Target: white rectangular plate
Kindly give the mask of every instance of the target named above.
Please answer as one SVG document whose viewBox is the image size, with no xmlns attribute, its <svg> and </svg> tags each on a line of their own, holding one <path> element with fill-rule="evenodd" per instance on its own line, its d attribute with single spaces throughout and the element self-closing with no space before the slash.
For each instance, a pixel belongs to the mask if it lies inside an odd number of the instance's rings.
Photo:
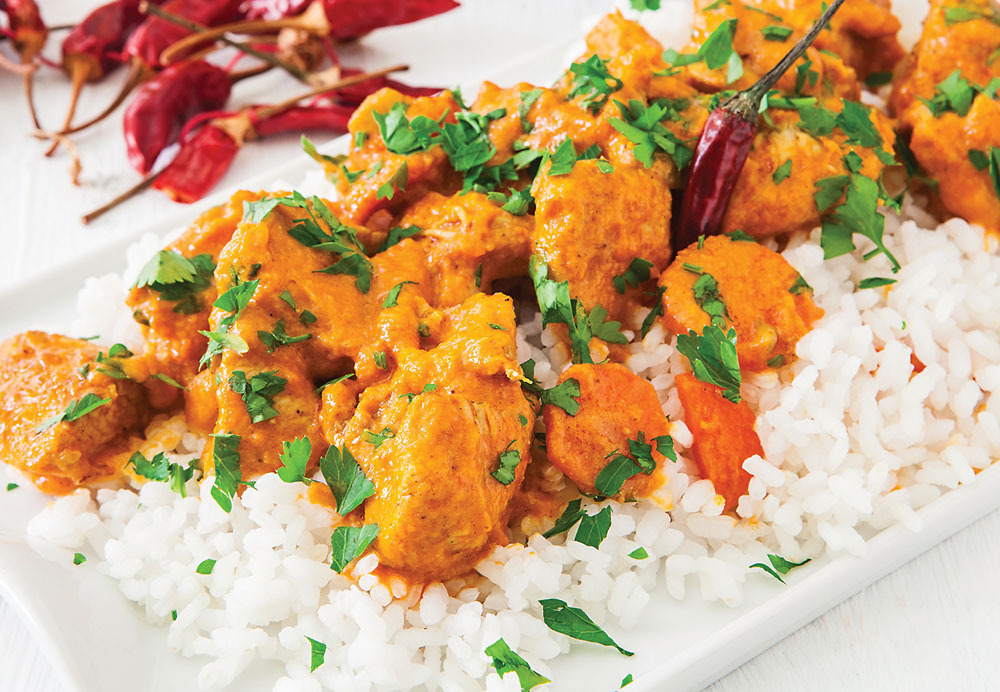
<svg viewBox="0 0 1000 692">
<path fill-rule="evenodd" d="M 820 558 L 794 572 L 787 587 L 766 578 L 748 580 L 743 604 L 736 608 L 702 602 L 694 592 L 682 603 L 671 599 L 662 585 L 656 590 L 643 622 L 632 632 L 608 628 L 614 638 L 637 653 L 628 660 L 609 649 L 575 644 L 571 653 L 553 662 L 553 690 L 615 690 L 626 673 L 635 676 L 629 692 L 669 689 L 678 692 L 701 689 L 856 592 L 981 517 L 1000 506 L 1000 469 L 990 466 L 971 484 L 949 492 L 918 511 L 927 528 L 916 534 L 896 525 L 868 541 L 868 557 Z M 197 670 L 205 661 L 183 659 L 166 648 L 166 630 L 144 623 L 139 608 L 125 600 L 113 583 L 88 566 L 56 565 L 41 558 L 23 542 L 27 520 L 43 507 L 49 498 L 25 487 L 15 493 L 0 493 L 0 591 L 32 627 L 68 692 L 172 692 L 196 689 Z M 87 277 L 123 269 L 126 242 L 118 242 L 0 294 L 0 339 L 30 328 L 65 331 L 73 319 L 75 295 Z M 494 77 L 500 85 L 526 81 L 549 84 L 565 67 L 566 43 L 536 54 Z M 243 187 L 254 189 L 268 186 L 275 178 L 296 182 L 316 165 L 304 156 L 246 181 Z M 241 692 L 267 692 L 281 673 L 279 665 L 261 663 L 253 666 L 230 687 Z M 165 235 L 188 224 L 200 211 L 227 198 L 233 190 L 226 190 L 156 225 L 139 231 Z M 4 468 L 0 467 L 0 483 L 6 483 Z"/>
</svg>

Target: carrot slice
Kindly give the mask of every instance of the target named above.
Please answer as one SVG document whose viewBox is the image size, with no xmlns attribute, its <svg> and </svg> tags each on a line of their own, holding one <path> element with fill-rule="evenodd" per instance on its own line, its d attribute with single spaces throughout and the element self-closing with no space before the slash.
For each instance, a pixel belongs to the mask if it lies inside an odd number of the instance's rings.
<svg viewBox="0 0 1000 692">
<path fill-rule="evenodd" d="M 617 453 L 631 457 L 628 441 L 642 439 L 652 446 L 651 455 L 658 469 L 664 457 L 657 452 L 653 439 L 669 432 L 669 425 L 653 386 L 623 365 L 613 363 L 573 365 L 562 374 L 559 384 L 574 378 L 580 386 L 579 411 L 573 417 L 557 406 L 548 403 L 543 409 L 543 418 L 546 428 L 546 445 L 549 460 L 567 475 L 585 493 L 600 494 L 595 484 L 598 475 Z M 633 498 L 652 491 L 657 481 L 655 471 L 650 475 L 639 473 L 626 480 L 616 497 Z"/>
<path fill-rule="evenodd" d="M 747 493 L 750 476 L 741 466 L 749 456 L 764 454 L 761 443 L 754 429 L 755 416 L 745 401 L 735 404 L 724 398 L 720 387 L 699 381 L 689 372 L 677 376 L 675 381 L 684 413 L 684 420 L 693 436 L 693 455 L 703 477 L 711 479 L 717 493 L 725 498 L 725 511 L 735 509 L 739 497 Z"/>
</svg>

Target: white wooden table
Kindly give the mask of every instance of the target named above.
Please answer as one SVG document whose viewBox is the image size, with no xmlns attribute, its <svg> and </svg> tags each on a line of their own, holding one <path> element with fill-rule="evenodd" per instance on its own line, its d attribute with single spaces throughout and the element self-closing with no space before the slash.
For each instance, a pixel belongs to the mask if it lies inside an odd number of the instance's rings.
<svg viewBox="0 0 1000 692">
<path fill-rule="evenodd" d="M 994 513 L 852 598 L 713 685 L 710 692 L 768 692 L 792 689 L 824 691 L 947 690 L 984 690 L 1000 688 L 1000 537 L 1000 513 Z M 68 183 L 65 155 L 45 160 L 42 145 L 28 137 L 28 121 L 18 79 L 0 72 L 0 185 L 5 209 L 0 217 L 0 289 L 72 259 L 77 253 L 128 236 L 177 207 L 155 192 L 149 192 L 89 227 L 81 226 L 79 217 L 138 179 L 126 163 L 119 115 L 78 139 L 84 167 L 80 188 Z M 413 67 L 403 78 L 414 83 L 448 86 L 477 78 L 544 44 L 578 33 L 582 21 L 610 6 L 610 0 L 464 0 L 466 6 L 448 15 L 419 25 L 378 32 L 345 53 L 345 64 L 375 68 L 404 59 Z M 45 656 L 15 612 L 0 599 L 0 692 L 63 692 Z M 248 146 L 220 185 L 229 187 L 265 166 L 298 153 L 297 137 L 289 136 Z M 60 123 L 69 91 L 64 78 L 50 70 L 40 72 L 36 93 L 44 123 Z M 93 0 L 45 0 L 42 5 L 50 24 L 70 22 L 98 3 Z M 80 115 L 91 113 L 109 100 L 121 73 L 86 91 L 80 105 Z M 276 101 L 266 79 L 239 86 L 235 97 L 243 100 Z M 454 47 L 446 62 L 427 56 L 420 46 L 428 40 L 449 41 Z M 287 85 L 283 92 L 295 93 L 296 87 Z"/>
</svg>

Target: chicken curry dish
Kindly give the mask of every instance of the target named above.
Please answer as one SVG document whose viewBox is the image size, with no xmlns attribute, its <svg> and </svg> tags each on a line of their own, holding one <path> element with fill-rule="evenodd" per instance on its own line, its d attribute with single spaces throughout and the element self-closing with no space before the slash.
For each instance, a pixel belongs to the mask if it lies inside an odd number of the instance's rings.
<svg viewBox="0 0 1000 692">
<path fill-rule="evenodd" d="M 664 49 L 640 24 L 611 13 L 586 38 L 586 51 L 553 86 L 484 84 L 469 106 L 457 91 L 412 98 L 387 88 L 371 95 L 350 119 L 350 153 L 327 157 L 306 146 L 336 188 L 326 198 L 283 191 L 241 191 L 206 213 L 145 265 L 127 300 L 146 341 L 142 352 L 32 330 L 0 345 L 0 457 L 50 494 L 135 481 L 179 484 L 196 472 L 215 477 L 212 496 L 226 510 L 261 473 L 310 484 L 309 497 L 336 510 L 335 569 L 373 549 L 381 565 L 419 582 L 464 575 L 496 545 L 508 543 L 511 518 L 536 515 L 550 522 L 579 494 L 629 501 L 656 493 L 676 462 L 669 420 L 652 385 L 625 365 L 627 351 L 656 325 L 673 335 L 691 370 L 674 380 L 698 473 L 712 483 L 726 512 L 732 512 L 751 481 L 743 460 L 764 452 L 754 427 L 756 413 L 740 394 L 742 378 L 790 366 L 798 343 L 822 315 L 809 284 L 779 252 L 790 233 L 822 227 L 822 252 L 829 258 L 859 250 L 889 259 L 887 275 L 900 267 L 882 240 L 883 209 L 898 208 L 904 186 L 926 195 L 935 211 L 1000 231 L 1000 15 L 988 0 L 933 0 L 919 43 L 908 54 L 896 40 L 900 24 L 884 0 L 849 0 L 764 98 L 757 129 L 726 204 L 719 232 L 678 248 L 672 229 L 711 112 L 767 73 L 825 10 L 822 0 L 697 0 L 692 43 L 682 52 Z M 208 439 L 202 458 L 187 468 L 136 452 L 152 421 L 182 412 L 189 428 Z M 518 323 L 538 312 L 567 364 L 551 387 L 535 379 L 535 362 L 518 360 Z M 548 491 L 540 470 L 550 463 L 573 482 L 571 490 Z"/>
</svg>

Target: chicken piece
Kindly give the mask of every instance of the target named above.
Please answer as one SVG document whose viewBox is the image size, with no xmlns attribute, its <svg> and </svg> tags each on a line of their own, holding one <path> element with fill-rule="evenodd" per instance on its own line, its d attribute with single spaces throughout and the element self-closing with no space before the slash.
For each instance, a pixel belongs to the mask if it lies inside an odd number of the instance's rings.
<svg viewBox="0 0 1000 692">
<path fill-rule="evenodd" d="M 393 124 L 393 107 L 397 104 L 405 104 L 405 120 L 409 123 L 421 116 L 435 121 L 455 122 L 454 114 L 461 109 L 448 90 L 434 96 L 411 98 L 389 88 L 383 88 L 366 98 L 349 121 L 349 131 L 352 136 L 352 150 L 343 165 L 350 175 L 345 175 L 341 168 L 327 165 L 328 172 L 337 174 L 337 187 L 341 197 L 342 222 L 358 225 L 365 224 L 385 230 L 393 212 L 420 198 L 428 190 L 450 192 L 459 189 L 461 182 L 449 165 L 448 158 L 440 146 L 414 143 L 402 149 L 391 135 L 398 129 L 409 131 L 409 125 Z M 386 122 L 395 153 L 388 150 L 374 115 L 389 116 Z M 395 186 L 396 192 L 390 196 L 377 194 L 384 185 Z M 386 209 L 391 212 L 370 220 L 374 213 Z M 407 173 L 402 180 L 398 179 L 405 164 Z"/>
<path fill-rule="evenodd" d="M 480 291 L 489 292 L 494 280 L 527 275 L 534 221 L 530 215 L 514 216 L 480 193 L 472 192 L 450 197 L 429 193 L 407 210 L 398 222 L 401 227 L 416 226 L 422 229 L 416 240 L 426 252 L 426 263 L 434 272 L 433 278 L 435 286 L 433 304 L 439 306 L 457 305 L 469 296 Z"/>
<path fill-rule="evenodd" d="M 128 456 L 120 456 L 127 448 L 129 433 L 140 431 L 150 417 L 143 386 L 128 379 L 115 379 L 100 372 L 94 362 L 100 349 L 85 341 L 31 330 L 0 343 L 0 459 L 25 472 L 42 491 L 64 495 L 80 486 L 106 481 L 119 475 Z M 108 400 L 89 411 L 84 410 L 101 400 Z M 68 412 L 57 423 L 52 419 Z"/>
<path fill-rule="evenodd" d="M 358 252 L 344 254 L 362 268 L 355 274 L 323 273 L 342 259 L 341 255 L 307 246 L 289 232 L 309 216 L 306 210 L 279 204 L 260 220 L 245 220 L 221 253 L 215 277 L 222 292 L 240 284 L 256 283 L 242 311 L 213 308 L 210 323 L 214 331 L 242 340 L 246 349 L 223 349 L 212 371 L 219 413 L 214 432 L 240 434 L 241 467 L 245 478 L 280 467 L 281 442 L 305 435 L 318 441 L 320 399 L 315 386 L 353 370 L 364 382 L 381 378 L 385 367 L 379 363 L 397 349 L 420 343 L 418 314 L 382 308 L 392 288 L 403 282 L 414 282 L 401 287 L 399 302 L 414 294 L 432 296 L 433 283 L 423 261 L 423 253 L 412 239 L 397 244 L 371 262 Z M 239 390 L 240 379 L 271 373 L 285 381 L 271 399 L 277 415 L 255 423 Z M 338 226 L 336 237 L 351 246 L 348 227 Z M 315 210 L 323 234 L 331 235 L 331 228 Z M 211 443 L 205 451 L 205 463 L 211 464 Z M 313 450 L 315 460 L 323 450 L 316 444 Z"/>
<path fill-rule="evenodd" d="M 910 147 L 921 166 L 938 184 L 938 195 L 947 209 L 973 223 L 977 223 L 992 231 L 1000 231 L 1000 103 L 981 95 L 976 97 L 966 116 L 962 117 L 955 113 L 944 113 L 936 119 L 926 107 L 914 109 L 912 137 Z M 973 162 L 974 151 L 980 155 L 978 163 Z"/>
<path fill-rule="evenodd" d="M 960 5 L 935 0 L 925 21 L 921 39 L 906 59 L 890 99 L 890 106 L 899 119 L 903 135 L 910 137 L 910 146 L 917 161 L 931 179 L 935 180 L 941 201 L 949 211 L 993 230 L 1000 230 L 1000 183 L 995 172 L 1000 166 L 1000 109 L 995 98 L 972 89 L 986 90 L 1000 78 L 1000 14 L 988 0 L 971 0 Z M 956 11 L 966 12 L 958 22 L 947 13 Z M 947 99 L 945 92 L 954 96 L 953 102 Z M 927 102 L 938 103 L 933 111 Z"/>
<path fill-rule="evenodd" d="M 779 254 L 751 241 L 731 239 L 722 235 L 706 238 L 700 250 L 695 244 L 683 250 L 659 279 L 663 289 L 664 324 L 674 333 L 685 334 L 691 329 L 700 334 L 705 327 L 714 322 L 718 326 L 731 325 L 737 332 L 737 351 L 742 369 L 757 371 L 794 359 L 795 347 L 799 339 L 811 329 L 814 321 L 824 314 L 814 303 L 811 290 L 796 270 Z"/>
<path fill-rule="evenodd" d="M 588 310 L 599 304 L 608 311 L 610 319 L 630 323 L 635 310 L 642 302 L 642 283 L 635 287 L 618 282 L 626 290 L 618 292 L 614 278 L 625 274 L 634 260 L 641 259 L 648 261 L 651 278 L 657 277 L 670 260 L 670 190 L 661 169 L 616 165 L 612 171 L 603 174 L 594 160 L 577 161 L 568 174 L 551 175 L 548 168 L 543 169 L 536 178 L 532 191 L 536 200 L 536 226 L 533 242 L 535 254 L 549 266 L 549 277 L 557 281 L 569 280 L 570 295 L 579 298 Z"/>
<path fill-rule="evenodd" d="M 445 579 L 468 572 L 495 542 L 506 542 L 505 529 L 510 503 L 520 486 L 529 457 L 533 412 L 520 387 L 521 371 L 516 359 L 514 311 L 510 299 L 502 295 L 476 294 L 458 306 L 436 313 L 425 347 L 400 350 L 392 377 L 363 391 L 349 420 L 342 413 L 359 388 L 348 381 L 328 387 L 324 393 L 324 433 L 335 444 L 347 444 L 377 491 L 364 505 L 364 521 L 380 526 L 374 546 L 381 562 L 419 579 Z"/>
<path fill-rule="evenodd" d="M 206 211 L 175 241 L 166 246 L 165 251 L 178 254 L 190 260 L 203 255 L 197 262 L 198 274 L 190 280 L 133 287 L 126 300 L 136 321 L 141 325 L 146 345 L 145 356 L 155 361 L 159 371 L 187 386 L 198 370 L 198 362 L 209 342 L 199 331 L 209 329 L 208 320 L 212 302 L 217 298 L 214 276 L 214 268 L 223 247 L 231 238 L 243 215 L 243 203 L 260 199 L 264 194 L 238 190 L 226 203 Z"/>
<path fill-rule="evenodd" d="M 602 494 L 595 486 L 596 478 L 618 452 L 635 459 L 631 447 L 641 444 L 650 445 L 649 454 L 656 466 L 649 474 L 638 472 L 625 481 L 617 498 L 628 501 L 646 495 L 663 482 L 659 470 L 664 458 L 657 450 L 655 438 L 669 434 L 669 426 L 653 386 L 624 366 L 616 363 L 571 365 L 559 378 L 560 385 L 571 379 L 578 381 L 580 390 L 579 409 L 573 416 L 554 404 L 547 404 L 542 412 L 546 430 L 546 446 L 549 460 L 572 480 L 584 494 Z"/>
<path fill-rule="evenodd" d="M 754 428 L 755 416 L 745 401 L 735 404 L 725 398 L 720 387 L 699 381 L 691 373 L 681 373 L 674 379 L 684 412 L 684 421 L 693 436 L 692 452 L 702 476 L 711 480 L 716 492 L 725 499 L 725 511 L 735 510 L 739 497 L 747 493 L 750 476 L 742 467 L 744 461 L 755 454 L 763 456 L 763 449 Z"/>
<path fill-rule="evenodd" d="M 710 70 L 703 61 L 683 68 L 691 83 L 704 90 L 745 89 L 755 82 L 781 59 L 817 20 L 825 8 L 822 0 L 796 0 L 789 2 L 742 0 L 720 3 L 709 0 L 697 0 L 691 46 L 684 52 L 693 54 L 724 22 L 736 20 L 732 45 L 742 62 L 742 69 L 731 82 L 729 64 Z M 900 24 L 885 0 L 848 0 L 833 17 L 828 28 L 822 31 L 799 64 L 807 64 L 818 76 L 798 85 L 796 70 L 790 70 L 778 82 L 777 89 L 788 92 L 794 91 L 821 96 L 839 96 L 857 99 L 859 86 L 856 78 L 879 72 L 889 72 L 905 54 L 896 37 Z"/>
<path fill-rule="evenodd" d="M 734 187 L 721 226 L 724 233 L 740 230 L 760 239 L 813 228 L 821 224 L 821 214 L 815 202 L 816 182 L 822 179 L 850 173 L 844 158 L 852 152 L 860 156 L 861 164 L 857 172 L 876 181 L 886 165 L 880 155 L 888 161 L 892 148 L 893 134 L 890 120 L 881 112 L 853 102 L 830 100 L 821 104 L 831 115 L 839 113 L 850 103 L 852 110 L 863 109 L 873 127 L 875 147 L 849 143 L 849 137 L 841 126 L 834 127 L 830 133 L 817 137 L 804 127 L 803 113 L 791 110 L 769 110 L 774 127 L 763 123 L 755 136 L 752 148 Z M 786 175 L 777 174 L 782 165 L 787 167 Z"/>
</svg>

